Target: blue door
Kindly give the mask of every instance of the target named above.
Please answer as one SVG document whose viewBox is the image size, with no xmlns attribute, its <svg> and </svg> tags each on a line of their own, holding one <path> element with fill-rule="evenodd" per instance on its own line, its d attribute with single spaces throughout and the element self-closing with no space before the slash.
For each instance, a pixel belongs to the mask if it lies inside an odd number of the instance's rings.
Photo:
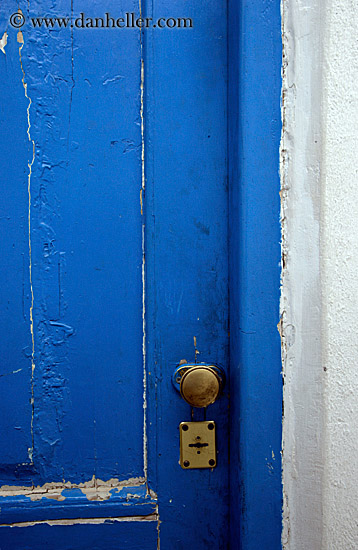
<svg viewBox="0 0 358 550">
<path fill-rule="evenodd" d="M 0 287 L 1 360 L 0 373 L 0 550 L 87 549 L 172 550 L 176 549 L 279 548 L 280 467 L 266 458 L 271 450 L 279 457 L 280 394 L 277 346 L 278 244 L 278 201 L 272 203 L 270 187 L 277 185 L 278 93 L 273 107 L 264 96 L 258 117 L 254 99 L 247 92 L 260 76 L 270 86 L 273 72 L 266 61 L 240 67 L 239 55 L 249 55 L 250 36 L 263 53 L 278 47 L 278 7 L 259 0 L 249 8 L 258 15 L 249 21 L 241 42 L 238 38 L 245 3 L 218 1 L 136 1 L 40 0 L 35 2 L 4 0 L 0 8 L 1 122 Z M 221 389 L 215 402 L 207 407 L 190 406 L 177 389 L 191 367 L 196 372 L 216 367 Z M 185 428 L 192 422 L 215 426 L 215 438 L 194 440 L 189 444 L 191 456 L 215 450 L 208 467 L 193 467 L 184 451 Z M 228 55 L 228 8 L 234 55 Z M 268 414 L 265 405 L 271 393 L 277 401 Z M 238 70 L 243 69 L 243 88 L 238 98 Z M 261 144 L 252 164 L 253 152 L 254 134 Z M 273 39 L 269 13 L 276 13 Z M 242 181 L 242 188 L 228 189 L 230 182 Z M 245 116 L 237 123 L 239 102 Z M 268 252 L 267 242 L 274 242 L 274 253 Z M 262 176 L 267 188 L 255 186 Z M 229 491 L 229 447 L 232 471 Z M 241 125 L 248 138 L 240 141 Z"/>
<path fill-rule="evenodd" d="M 1 524 L 16 526 L 0 530 L 1 548 L 129 548 L 144 549 L 165 548 L 228 548 L 228 384 L 219 400 L 205 410 L 192 407 L 182 399 L 172 383 L 172 374 L 179 363 L 214 363 L 228 370 L 227 63 L 226 4 L 215 0 L 203 7 L 199 2 L 160 2 L 145 6 L 147 16 L 162 21 L 152 28 L 98 28 L 95 18 L 124 18 L 141 17 L 138 2 L 57 2 L 19 3 L 8 0 L 1 7 L 2 25 L 7 39 L 1 57 L 1 126 L 7 138 L 1 156 L 2 191 L 1 218 L 1 326 L 3 337 L 1 344 L 1 432 L 5 438 L 1 450 Z M 183 421 L 215 421 L 217 434 L 216 467 L 184 470 L 179 463 L 179 426 Z M 77 27 L 41 26 L 30 18 L 71 16 Z M 191 18 L 179 29 L 179 18 Z"/>
</svg>

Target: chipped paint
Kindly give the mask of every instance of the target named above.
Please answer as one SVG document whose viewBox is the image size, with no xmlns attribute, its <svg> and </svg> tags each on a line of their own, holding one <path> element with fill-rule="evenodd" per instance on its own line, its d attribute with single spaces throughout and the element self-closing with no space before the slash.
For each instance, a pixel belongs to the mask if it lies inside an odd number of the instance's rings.
<svg viewBox="0 0 358 550">
<path fill-rule="evenodd" d="M 149 489 L 147 475 L 148 477 L 148 453 L 147 448 L 148 444 L 147 429 L 147 381 L 146 358 L 146 281 L 145 261 L 146 259 L 145 236 L 145 217 L 142 223 L 142 323 L 143 339 L 142 343 L 143 359 L 143 452 L 144 474 L 146 480 L 147 492 L 152 498 L 157 498 L 153 490 Z M 140 64 L 140 113 L 141 135 L 141 178 L 140 201 L 140 207 L 141 215 L 143 218 L 144 212 L 145 186 L 145 143 L 144 120 L 144 86 L 145 80 L 144 63 L 143 40 L 143 31 L 141 28 L 140 33 L 141 62 Z M 160 523 L 158 505 L 156 507 L 157 533 L 157 550 L 160 550 Z M 139 0 L 139 7 L 140 17 L 142 17 L 142 0 Z"/>
<path fill-rule="evenodd" d="M 100 480 L 93 476 L 88 482 L 78 483 L 72 483 L 68 482 L 62 483 L 50 482 L 40 486 L 31 486 L 33 487 L 3 485 L 0 489 L 0 497 L 13 497 L 18 496 L 27 497 L 32 501 L 37 501 L 46 498 L 62 501 L 67 498 L 61 493 L 66 490 L 78 489 L 86 496 L 89 501 L 99 501 L 108 500 L 112 494 L 120 491 L 125 488 L 136 487 L 146 484 L 146 480 L 142 477 L 130 478 L 121 482 L 116 478 L 112 478 L 107 481 Z"/>
<path fill-rule="evenodd" d="M 159 515 L 158 506 L 157 504 L 156 508 L 157 522 L 157 550 L 160 550 L 160 525 L 161 523 Z"/>
<path fill-rule="evenodd" d="M 19 57 L 22 74 L 22 82 L 26 99 L 28 100 L 27 113 L 27 134 L 29 142 L 32 144 L 32 157 L 30 161 L 28 161 L 28 185 L 27 189 L 28 193 L 28 240 L 29 262 L 29 277 L 31 301 L 29 310 L 30 322 L 31 346 L 31 406 L 32 410 L 31 415 L 31 438 L 32 444 L 28 451 L 28 455 L 31 462 L 33 461 L 34 441 L 33 422 L 34 424 L 34 382 L 35 360 L 35 348 L 34 325 L 33 315 L 34 301 L 34 294 L 32 276 L 32 253 L 31 230 L 31 185 L 32 167 L 35 160 L 35 143 L 31 136 L 30 107 L 31 109 L 32 100 L 28 95 L 26 79 L 22 61 L 22 50 L 24 46 L 24 40 L 22 31 L 18 31 L 17 36 L 17 42 L 20 44 L 19 49 Z M 20 9 L 17 11 L 22 14 Z"/>
<path fill-rule="evenodd" d="M 7 40 L 8 36 L 7 32 L 5 31 L 1 39 L 0 40 L 0 49 L 6 56 L 5 48 L 7 44 Z"/>
<path fill-rule="evenodd" d="M 75 33 L 75 45 L 70 43 L 70 33 L 36 33 L 36 41 L 28 39 L 25 31 L 22 51 L 28 91 L 33 101 L 31 108 L 31 136 L 36 144 L 36 160 L 32 183 L 32 233 L 35 304 L 34 311 L 36 355 L 35 388 L 35 467 L 29 468 L 25 464 L 18 481 L 10 472 L 4 480 L 10 487 L 33 483 L 31 495 L 40 502 L 31 503 L 31 498 L 13 490 L 13 509 L 21 502 L 29 515 L 23 518 L 17 510 L 5 521 L 18 522 L 62 515 L 65 508 L 77 515 L 88 513 L 99 516 L 103 504 L 87 506 L 86 501 L 108 499 L 114 488 L 101 485 L 78 488 L 78 481 L 89 480 L 93 474 L 105 480 L 112 476 L 144 474 L 141 489 L 129 489 L 128 496 L 140 494 L 145 505 L 141 509 L 136 496 L 123 513 L 152 513 L 155 504 L 145 497 L 148 459 L 154 457 L 150 470 L 150 484 L 161 489 L 163 508 L 163 525 L 158 524 L 157 546 L 170 547 L 167 516 L 174 511 L 179 532 L 186 524 L 188 531 L 197 511 L 197 498 L 190 498 L 180 510 L 177 504 L 191 478 L 178 483 L 177 476 L 168 476 L 177 456 L 177 445 L 172 446 L 174 401 L 178 397 L 170 390 L 163 394 L 159 366 L 151 352 L 158 349 L 157 334 L 167 324 L 161 310 L 157 311 L 158 331 L 151 339 L 146 338 L 153 321 L 144 317 L 152 312 L 153 293 L 160 290 L 148 277 L 147 260 L 153 234 L 149 229 L 153 212 L 148 212 L 149 193 L 144 163 L 150 141 L 147 131 L 147 87 L 151 86 L 143 56 L 139 59 L 138 36 L 118 37 L 109 32 L 98 41 L 92 64 L 84 53 L 93 47 L 88 33 Z M 184 134 L 178 133 L 179 139 L 190 134 L 193 140 L 180 156 L 175 146 L 173 155 L 180 172 L 180 183 L 173 179 L 173 187 L 183 199 L 185 191 L 193 192 L 190 205 L 203 207 L 195 215 L 202 223 L 210 221 L 216 228 L 203 248 L 197 246 L 197 233 L 187 235 L 178 210 L 174 212 L 174 236 L 188 237 L 188 243 L 173 252 L 179 255 L 190 250 L 190 276 L 176 272 L 173 253 L 161 276 L 164 287 L 168 277 L 172 283 L 174 299 L 178 294 L 176 322 L 184 325 L 183 348 L 173 360 L 192 355 L 193 333 L 197 335 L 202 350 L 227 364 L 227 285 L 226 84 L 226 4 L 220 7 L 219 28 L 214 33 L 198 30 L 200 47 L 186 78 L 180 80 L 187 94 L 176 88 L 177 99 L 186 98 L 173 112 L 183 123 Z M 204 481 L 208 498 L 190 541 L 210 535 L 211 541 L 227 538 L 227 498 L 216 508 L 211 507 L 220 489 L 227 492 L 226 447 L 220 448 L 223 469 Z M 208 57 L 217 63 L 216 70 L 209 73 L 210 84 L 196 72 Z M 123 77 L 103 86 L 109 65 L 114 68 L 123 62 Z M 108 501 L 104 507 L 119 515 L 128 492 Z M 216 415 L 225 431 L 227 427 L 227 396 L 216 407 Z M 171 324 L 163 350 L 163 362 L 169 366 L 167 346 L 175 340 L 178 328 Z M 182 61 L 176 57 L 178 49 L 169 41 L 168 46 L 174 65 L 181 69 Z M 57 345 L 64 332 L 74 335 L 67 350 Z M 217 143 L 202 141 L 202 129 L 214 132 Z M 182 47 L 191 52 L 196 43 L 188 32 Z M 58 278 L 56 260 L 66 253 L 66 265 Z M 71 101 L 71 63 L 74 59 L 76 85 Z M 122 144 L 122 138 L 128 139 L 127 151 L 111 148 L 112 142 Z M 193 293 L 193 280 L 206 289 L 204 302 L 197 287 Z M 160 216 L 165 227 L 171 219 L 166 207 Z M 209 16 L 203 10 L 206 30 L 215 12 L 211 7 Z M 163 400 L 171 415 L 165 418 L 160 409 Z M 195 173 L 199 159 L 204 165 L 204 172 Z M 189 104 L 193 114 L 192 120 L 184 118 Z M 121 59 L 128 39 L 129 58 Z M 43 483 L 63 479 L 44 490 Z M 68 114 L 73 99 L 70 132 Z M 168 508 L 167 495 L 172 496 L 173 506 Z M 174 403 L 184 410 L 185 404 L 179 400 Z M 149 384 L 148 369 L 153 373 Z M 203 475 L 194 472 L 195 480 Z M 154 399 L 161 394 L 160 404 Z M 215 532 L 207 529 L 215 524 Z"/>
<path fill-rule="evenodd" d="M 140 191 L 140 205 L 141 215 L 143 215 L 143 188 L 141 188 Z"/>
<path fill-rule="evenodd" d="M 107 523 L 128 522 L 149 521 L 153 522 L 158 521 L 157 514 L 152 514 L 147 516 L 132 516 L 100 518 L 85 518 L 67 519 L 47 520 L 43 520 L 28 522 L 20 522 L 8 524 L 1 524 L 0 527 L 32 527 L 38 525 L 61 526 L 85 525 L 89 525 L 93 524 L 98 525 Z"/>
<path fill-rule="evenodd" d="M 193 338 L 194 343 L 195 355 L 195 363 L 197 363 L 197 355 L 201 354 L 200 353 L 197 348 L 197 339 L 195 335 Z"/>
<path fill-rule="evenodd" d="M 11 371 L 7 373 L 0 374 L 0 378 L 13 374 L 15 374 L 20 372 L 24 369 L 20 368 L 18 369 L 17 369 L 13 371 Z"/>
</svg>

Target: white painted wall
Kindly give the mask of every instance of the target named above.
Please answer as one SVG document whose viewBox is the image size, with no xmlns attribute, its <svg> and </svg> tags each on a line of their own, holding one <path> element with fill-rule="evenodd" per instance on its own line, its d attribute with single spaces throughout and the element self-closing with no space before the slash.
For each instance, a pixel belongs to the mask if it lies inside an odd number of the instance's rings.
<svg viewBox="0 0 358 550">
<path fill-rule="evenodd" d="M 284 509 L 283 547 L 287 550 L 358 550 L 358 175 L 358 5 L 356 0 L 282 0 L 284 45 L 283 130 L 281 153 L 283 244 L 284 261 L 282 299 L 282 343 L 285 381 L 284 390 L 283 462 Z"/>
</svg>

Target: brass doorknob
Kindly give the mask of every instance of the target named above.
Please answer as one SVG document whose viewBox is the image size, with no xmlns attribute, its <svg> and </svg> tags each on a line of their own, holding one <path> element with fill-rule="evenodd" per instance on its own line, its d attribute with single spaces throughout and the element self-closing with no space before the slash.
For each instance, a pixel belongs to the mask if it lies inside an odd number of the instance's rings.
<svg viewBox="0 0 358 550">
<path fill-rule="evenodd" d="M 202 408 L 214 403 L 220 393 L 221 385 L 220 379 L 216 372 L 209 366 L 194 366 L 186 371 L 181 379 L 180 388 L 180 392 L 184 400 L 192 406 Z"/>
<path fill-rule="evenodd" d="M 215 364 L 205 363 L 189 363 L 185 360 L 181 360 L 172 375 L 172 382 L 174 387 L 181 395 L 184 400 L 193 407 L 203 408 L 215 402 L 220 395 L 225 384 L 225 373 L 222 367 Z"/>
</svg>

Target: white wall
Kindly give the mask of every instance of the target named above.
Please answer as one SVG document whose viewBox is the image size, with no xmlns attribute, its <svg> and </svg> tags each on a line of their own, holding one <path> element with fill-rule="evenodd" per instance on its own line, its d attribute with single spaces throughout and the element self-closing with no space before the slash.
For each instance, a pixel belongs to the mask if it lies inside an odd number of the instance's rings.
<svg viewBox="0 0 358 550">
<path fill-rule="evenodd" d="M 283 114 L 284 126 L 281 150 L 283 239 L 284 264 L 282 298 L 282 343 L 285 381 L 284 390 L 283 460 L 284 505 L 283 547 L 288 550 L 314 550 L 319 549 L 358 550 L 358 176 L 358 5 L 356 0 L 283 0 L 284 81 L 283 94 Z"/>
<path fill-rule="evenodd" d="M 325 135 L 324 154 L 322 158 L 322 244 L 323 360 L 327 370 L 325 378 L 325 457 L 323 499 L 323 547 L 329 549 L 358 550 L 358 3 L 351 0 L 330 0 L 327 6 L 327 15 L 325 29 L 325 46 L 326 58 L 324 70 L 325 93 L 323 99 L 323 107 Z"/>
</svg>

